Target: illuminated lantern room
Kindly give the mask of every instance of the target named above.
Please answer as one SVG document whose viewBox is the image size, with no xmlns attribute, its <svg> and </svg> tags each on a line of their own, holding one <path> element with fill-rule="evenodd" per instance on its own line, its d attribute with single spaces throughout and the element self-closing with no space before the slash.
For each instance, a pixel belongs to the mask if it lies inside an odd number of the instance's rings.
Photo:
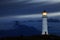
<svg viewBox="0 0 60 40">
<path fill-rule="evenodd" d="M 45 12 L 44 10 L 42 13 L 43 16 L 46 16 L 47 14 L 46 10 Z"/>
</svg>

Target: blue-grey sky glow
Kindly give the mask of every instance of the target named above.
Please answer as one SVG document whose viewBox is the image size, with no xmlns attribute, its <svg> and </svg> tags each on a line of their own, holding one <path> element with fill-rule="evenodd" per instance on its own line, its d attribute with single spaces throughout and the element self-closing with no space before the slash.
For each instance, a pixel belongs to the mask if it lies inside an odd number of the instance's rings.
<svg viewBox="0 0 60 40">
<path fill-rule="evenodd" d="M 43 10 L 47 10 L 48 13 L 52 13 L 52 15 L 55 11 L 56 12 L 59 13 L 60 11 L 60 4 L 59 6 L 60 2 L 59 0 L 0 0 L 0 15 L 1 17 L 0 18 L 3 17 L 13 16 L 11 17 L 16 16 L 31 15 L 34 14 L 35 15 L 36 14 L 40 14 Z M 34 17 L 33 15 L 32 17 Z M 55 13 L 55 14 L 56 14 L 57 13 Z M 58 15 L 59 15 L 59 14 L 58 13 Z"/>
<path fill-rule="evenodd" d="M 35 18 L 33 19 L 40 18 L 42 17 L 42 13 L 45 9 L 48 13 L 48 15 L 47 13 L 48 17 L 60 17 L 60 0 L 0 0 L 0 21 L 2 21 L 7 20 L 5 21 L 9 20 L 8 21 L 15 19 L 15 20 L 19 19 L 23 19 L 28 18 L 28 19 Z M 3 27 L 3 29 L 4 29 L 4 28 Z"/>
</svg>

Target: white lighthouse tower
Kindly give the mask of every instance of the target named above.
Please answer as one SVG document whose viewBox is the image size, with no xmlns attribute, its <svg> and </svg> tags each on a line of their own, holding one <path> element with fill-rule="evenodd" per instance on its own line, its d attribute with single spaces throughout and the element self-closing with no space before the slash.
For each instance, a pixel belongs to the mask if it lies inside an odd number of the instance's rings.
<svg viewBox="0 0 60 40">
<path fill-rule="evenodd" d="M 42 13 L 42 35 L 48 35 L 48 30 L 47 19 L 47 12 L 44 10 Z"/>
</svg>

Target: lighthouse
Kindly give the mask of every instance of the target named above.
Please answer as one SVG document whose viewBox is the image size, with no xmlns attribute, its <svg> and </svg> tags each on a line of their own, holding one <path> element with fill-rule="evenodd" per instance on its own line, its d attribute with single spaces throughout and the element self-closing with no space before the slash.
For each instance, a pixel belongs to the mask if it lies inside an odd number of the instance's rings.
<svg viewBox="0 0 60 40">
<path fill-rule="evenodd" d="M 47 12 L 44 10 L 42 13 L 42 35 L 48 35 L 48 30 L 47 19 Z"/>
</svg>

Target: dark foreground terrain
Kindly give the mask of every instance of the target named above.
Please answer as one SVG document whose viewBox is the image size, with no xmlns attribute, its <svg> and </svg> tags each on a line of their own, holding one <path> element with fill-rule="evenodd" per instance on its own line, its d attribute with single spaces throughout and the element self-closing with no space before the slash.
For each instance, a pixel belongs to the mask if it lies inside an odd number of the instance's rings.
<svg viewBox="0 0 60 40">
<path fill-rule="evenodd" d="M 33 36 L 25 36 L 13 37 L 6 37 L 0 38 L 0 40 L 60 40 L 60 37 L 59 36 L 49 35 L 37 35 Z"/>
</svg>

